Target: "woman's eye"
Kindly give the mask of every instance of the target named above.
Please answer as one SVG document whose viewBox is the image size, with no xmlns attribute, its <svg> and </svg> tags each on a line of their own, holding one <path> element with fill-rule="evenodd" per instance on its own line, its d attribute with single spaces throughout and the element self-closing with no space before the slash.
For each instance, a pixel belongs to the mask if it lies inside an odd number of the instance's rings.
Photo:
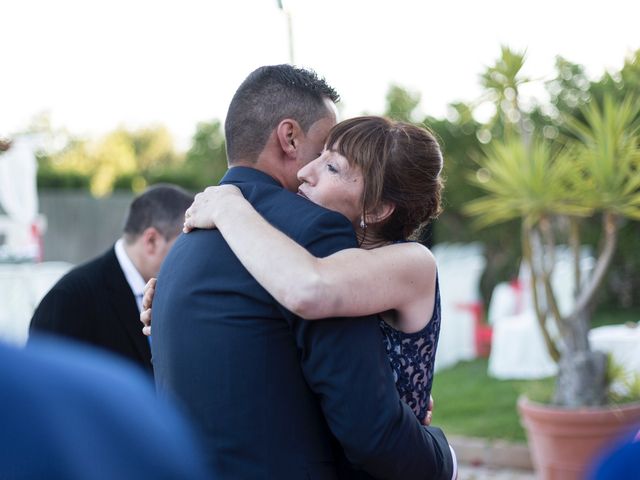
<svg viewBox="0 0 640 480">
<path fill-rule="evenodd" d="M 327 164 L 327 166 L 328 170 L 332 173 L 336 173 L 339 171 L 331 164 Z"/>
</svg>

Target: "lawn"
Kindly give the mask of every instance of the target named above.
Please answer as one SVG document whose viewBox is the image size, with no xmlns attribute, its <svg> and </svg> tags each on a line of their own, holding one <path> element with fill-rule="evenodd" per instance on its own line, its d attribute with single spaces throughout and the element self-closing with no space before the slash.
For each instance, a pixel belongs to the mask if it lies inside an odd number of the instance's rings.
<svg viewBox="0 0 640 480">
<path fill-rule="evenodd" d="M 527 439 L 520 424 L 516 408 L 516 402 L 519 395 L 525 393 L 535 399 L 550 398 L 554 382 L 553 378 L 536 381 L 517 381 L 499 380 L 489 377 L 487 373 L 488 362 L 485 358 L 472 361 L 459 363 L 454 367 L 435 373 L 432 393 L 435 401 L 434 419 L 433 424 L 442 428 L 448 434 L 523 442 Z M 626 311 L 609 310 L 595 315 L 593 326 L 623 323 L 627 321 L 640 321 L 640 310 Z"/>
<path fill-rule="evenodd" d="M 459 363 L 454 367 L 437 372 L 434 379 L 433 394 L 435 404 L 433 424 L 442 428 L 448 434 L 497 439 L 524 442 L 526 439 L 524 431 L 520 425 L 516 407 L 517 398 L 521 393 L 540 390 L 550 392 L 553 387 L 553 378 L 539 381 L 508 381 L 491 378 L 487 374 L 487 359 L 480 359 L 472 361 Z"/>
</svg>

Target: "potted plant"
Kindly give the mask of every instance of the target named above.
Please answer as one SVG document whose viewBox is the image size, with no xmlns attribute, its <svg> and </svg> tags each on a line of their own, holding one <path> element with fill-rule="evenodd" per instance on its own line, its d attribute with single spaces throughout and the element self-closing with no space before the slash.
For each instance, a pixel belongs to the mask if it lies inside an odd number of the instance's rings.
<svg viewBox="0 0 640 480">
<path fill-rule="evenodd" d="M 597 296 L 615 252 L 619 230 L 624 219 L 640 219 L 640 102 L 629 98 L 618 101 L 606 95 L 601 103 L 593 101 L 582 109 L 579 116 L 565 119 L 569 134 L 561 141 L 552 142 L 536 136 L 513 133 L 488 143 L 485 157 L 479 160 L 480 169 L 471 179 L 486 195 L 467 204 L 466 212 L 475 217 L 480 227 L 520 218 L 522 227 L 521 234 L 523 258 L 531 273 L 531 290 L 537 318 L 551 357 L 558 362 L 558 374 L 551 406 L 535 404 L 523 397 L 518 404 L 528 436 L 534 462 L 543 478 L 582 478 L 587 463 L 602 444 L 628 426 L 640 421 L 640 404 L 607 407 L 607 358 L 603 353 L 591 350 L 588 336 Z M 552 281 L 557 245 L 567 243 L 572 251 L 574 270 L 574 301 L 571 311 L 563 314 L 558 307 L 558 294 Z M 582 244 L 581 235 L 584 219 L 601 216 L 600 247 L 594 267 L 588 274 L 581 269 L 580 252 Z M 578 428 L 577 439 L 584 441 L 582 446 L 569 442 L 567 428 Z M 543 430 L 550 434 L 551 443 L 544 444 Z M 575 452 L 583 458 L 574 461 L 569 458 Z M 559 461 L 551 457 L 556 453 L 562 457 Z M 600 423 L 607 431 L 598 433 Z"/>
</svg>

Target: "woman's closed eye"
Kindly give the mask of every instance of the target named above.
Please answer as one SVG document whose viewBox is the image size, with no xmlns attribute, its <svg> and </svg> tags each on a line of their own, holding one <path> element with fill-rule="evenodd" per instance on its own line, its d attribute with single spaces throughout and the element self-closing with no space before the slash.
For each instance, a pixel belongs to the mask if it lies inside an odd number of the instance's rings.
<svg viewBox="0 0 640 480">
<path fill-rule="evenodd" d="M 338 169 L 333 164 L 329 163 L 327 163 L 327 169 L 332 173 L 338 173 Z"/>
</svg>

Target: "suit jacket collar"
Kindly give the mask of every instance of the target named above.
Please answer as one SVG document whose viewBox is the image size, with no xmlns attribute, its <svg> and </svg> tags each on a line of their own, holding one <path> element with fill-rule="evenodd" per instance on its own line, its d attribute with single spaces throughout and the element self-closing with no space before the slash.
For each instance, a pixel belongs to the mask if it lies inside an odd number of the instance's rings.
<svg viewBox="0 0 640 480">
<path fill-rule="evenodd" d="M 266 173 L 254 168 L 242 166 L 236 166 L 230 168 L 226 173 L 220 182 L 221 184 L 228 183 L 244 183 L 248 182 L 269 183 L 281 187 L 283 186 L 275 179 Z"/>
<path fill-rule="evenodd" d="M 105 263 L 105 283 L 109 292 L 109 300 L 113 306 L 117 314 L 117 321 L 121 322 L 140 357 L 140 358 L 151 371 L 151 353 L 148 339 L 142 334 L 141 324 L 139 320 L 139 313 L 135 297 L 119 264 L 114 248 L 112 248 L 104 255 Z"/>
</svg>

